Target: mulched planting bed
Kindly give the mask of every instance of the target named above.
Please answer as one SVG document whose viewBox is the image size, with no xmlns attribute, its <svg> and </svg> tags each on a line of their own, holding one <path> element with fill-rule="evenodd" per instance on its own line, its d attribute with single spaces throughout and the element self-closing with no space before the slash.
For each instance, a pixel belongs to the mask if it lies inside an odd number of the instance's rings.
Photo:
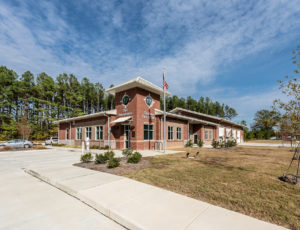
<svg viewBox="0 0 300 230">
<path fill-rule="evenodd" d="M 47 147 L 43 146 L 34 146 L 31 148 L 14 148 L 6 149 L 0 148 L 0 152 L 13 151 L 24 151 L 37 150 L 41 150 L 48 149 Z"/>
<path fill-rule="evenodd" d="M 105 172 L 117 175 L 122 175 L 129 172 L 133 171 L 138 170 L 149 167 L 151 164 L 150 160 L 146 158 L 142 158 L 140 162 L 136 164 L 131 163 L 127 163 L 127 158 L 123 158 L 125 157 L 121 158 L 120 166 L 119 166 L 115 168 L 109 168 L 107 167 L 107 163 L 103 164 L 95 164 L 95 162 L 94 161 L 87 163 L 77 163 L 72 165 L 76 166 L 89 169 L 98 171 Z"/>
</svg>

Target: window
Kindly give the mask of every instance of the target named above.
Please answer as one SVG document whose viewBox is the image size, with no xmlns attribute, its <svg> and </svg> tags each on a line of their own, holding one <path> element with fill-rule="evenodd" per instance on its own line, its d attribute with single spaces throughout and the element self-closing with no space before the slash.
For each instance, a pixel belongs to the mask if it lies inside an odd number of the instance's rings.
<svg viewBox="0 0 300 230">
<path fill-rule="evenodd" d="M 66 128 L 66 139 L 69 139 L 69 128 Z"/>
<path fill-rule="evenodd" d="M 86 127 L 86 138 L 89 138 L 91 141 L 91 136 L 92 132 L 91 127 Z"/>
<path fill-rule="evenodd" d="M 180 140 L 181 140 L 181 127 L 177 127 L 177 139 Z"/>
<path fill-rule="evenodd" d="M 77 128 L 76 131 L 76 138 L 77 140 L 81 140 L 82 138 L 82 128 L 80 127 L 81 128 Z"/>
<path fill-rule="evenodd" d="M 103 138 L 103 126 L 97 126 L 96 129 L 96 140 L 102 140 Z"/>
<path fill-rule="evenodd" d="M 154 133 L 153 129 L 153 125 L 148 124 L 144 124 L 144 140 L 153 140 L 153 131 Z"/>
<path fill-rule="evenodd" d="M 173 127 L 172 126 L 168 126 L 168 140 L 173 140 Z"/>
<path fill-rule="evenodd" d="M 212 131 L 210 130 L 205 130 L 205 139 L 208 140 L 212 140 Z"/>
</svg>

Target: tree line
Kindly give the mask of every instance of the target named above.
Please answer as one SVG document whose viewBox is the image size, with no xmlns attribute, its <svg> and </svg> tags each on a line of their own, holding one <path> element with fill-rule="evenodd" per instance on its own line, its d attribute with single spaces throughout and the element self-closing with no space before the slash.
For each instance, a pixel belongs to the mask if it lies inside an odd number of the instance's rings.
<svg viewBox="0 0 300 230">
<path fill-rule="evenodd" d="M 44 72 L 35 76 L 29 70 L 19 76 L 15 71 L 4 66 L 0 66 L 0 140 L 5 140 L 13 138 L 21 138 L 30 135 L 30 139 L 41 140 L 53 135 L 57 135 L 57 128 L 53 121 L 61 119 L 73 117 L 113 109 L 115 105 L 115 101 L 113 96 L 105 93 L 105 89 L 101 83 L 91 83 L 88 78 L 83 78 L 80 82 L 74 74 L 59 74 L 55 79 Z M 236 111 L 227 105 L 221 104 L 218 102 L 214 102 L 209 98 L 200 97 L 198 101 L 190 97 L 185 98 L 178 98 L 175 94 L 174 96 L 167 98 L 166 102 L 168 111 L 176 107 L 180 107 L 203 113 L 213 115 L 230 119 L 237 115 Z"/>
<path fill-rule="evenodd" d="M 31 130 L 30 135 L 31 139 L 43 139 L 50 135 L 54 135 L 57 131 L 56 127 L 53 122 L 57 120 L 106 110 L 114 109 L 114 97 L 104 93 L 104 87 L 99 83 L 91 83 L 88 78 L 83 78 L 80 83 L 75 75 L 66 73 L 60 74 L 54 79 L 44 72 L 39 74 L 35 77 L 30 71 L 27 71 L 20 76 L 13 70 L 4 66 L 0 66 L 0 139 L 4 140 L 21 136 L 18 127 L 22 127 L 26 126 L 26 120 Z"/>
<path fill-rule="evenodd" d="M 174 96 L 166 98 L 166 110 L 169 111 L 177 107 L 178 107 L 198 112 L 223 118 L 230 120 L 238 115 L 235 109 L 229 106 L 224 104 L 217 101 L 212 101 L 209 97 L 205 97 L 201 96 L 198 101 L 189 96 L 186 99 L 182 97 L 180 99 L 178 96 L 174 95 Z M 163 109 L 163 104 L 161 100 L 161 109 Z"/>
</svg>

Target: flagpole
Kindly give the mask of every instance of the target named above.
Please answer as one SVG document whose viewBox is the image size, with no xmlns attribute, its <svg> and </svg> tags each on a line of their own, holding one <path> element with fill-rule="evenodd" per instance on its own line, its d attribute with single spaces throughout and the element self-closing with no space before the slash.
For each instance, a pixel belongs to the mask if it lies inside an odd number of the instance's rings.
<svg viewBox="0 0 300 230">
<path fill-rule="evenodd" d="M 164 76 L 165 74 L 163 70 L 163 80 L 164 82 L 163 82 L 164 98 L 163 97 L 164 103 L 164 154 L 166 150 L 166 99 L 165 86 L 164 84 L 165 81 Z"/>
</svg>

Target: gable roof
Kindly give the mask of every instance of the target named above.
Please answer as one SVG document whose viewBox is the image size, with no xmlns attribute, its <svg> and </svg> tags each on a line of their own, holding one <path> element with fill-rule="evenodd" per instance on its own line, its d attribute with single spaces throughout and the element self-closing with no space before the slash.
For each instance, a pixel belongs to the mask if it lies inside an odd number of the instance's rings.
<svg viewBox="0 0 300 230">
<path fill-rule="evenodd" d="M 75 121 L 78 120 L 87 119 L 91 118 L 104 116 L 111 115 L 115 115 L 117 114 L 116 109 L 112 110 L 105 111 L 89 114 L 76 117 L 70 118 L 68 118 L 60 120 L 53 122 L 56 124 L 67 122 Z"/>
<path fill-rule="evenodd" d="M 217 120 L 217 121 L 226 123 L 237 126 L 244 128 L 244 126 L 238 123 L 227 120 L 226 119 L 214 116 L 202 113 L 189 110 L 177 107 L 169 112 L 173 113 L 180 114 L 180 112 L 184 112 L 192 114 L 197 116 L 197 115 Z"/>
<path fill-rule="evenodd" d="M 163 96 L 164 91 L 163 90 L 161 87 L 157 86 L 150 82 L 146 80 L 141 77 L 137 77 L 135 78 L 130 80 L 126 82 L 113 87 L 106 90 L 107 93 L 114 95 L 119 92 L 127 90 L 133 88 L 138 87 L 157 94 L 161 96 Z M 166 90 L 166 95 L 168 96 L 171 94 L 167 91 Z"/>
</svg>

